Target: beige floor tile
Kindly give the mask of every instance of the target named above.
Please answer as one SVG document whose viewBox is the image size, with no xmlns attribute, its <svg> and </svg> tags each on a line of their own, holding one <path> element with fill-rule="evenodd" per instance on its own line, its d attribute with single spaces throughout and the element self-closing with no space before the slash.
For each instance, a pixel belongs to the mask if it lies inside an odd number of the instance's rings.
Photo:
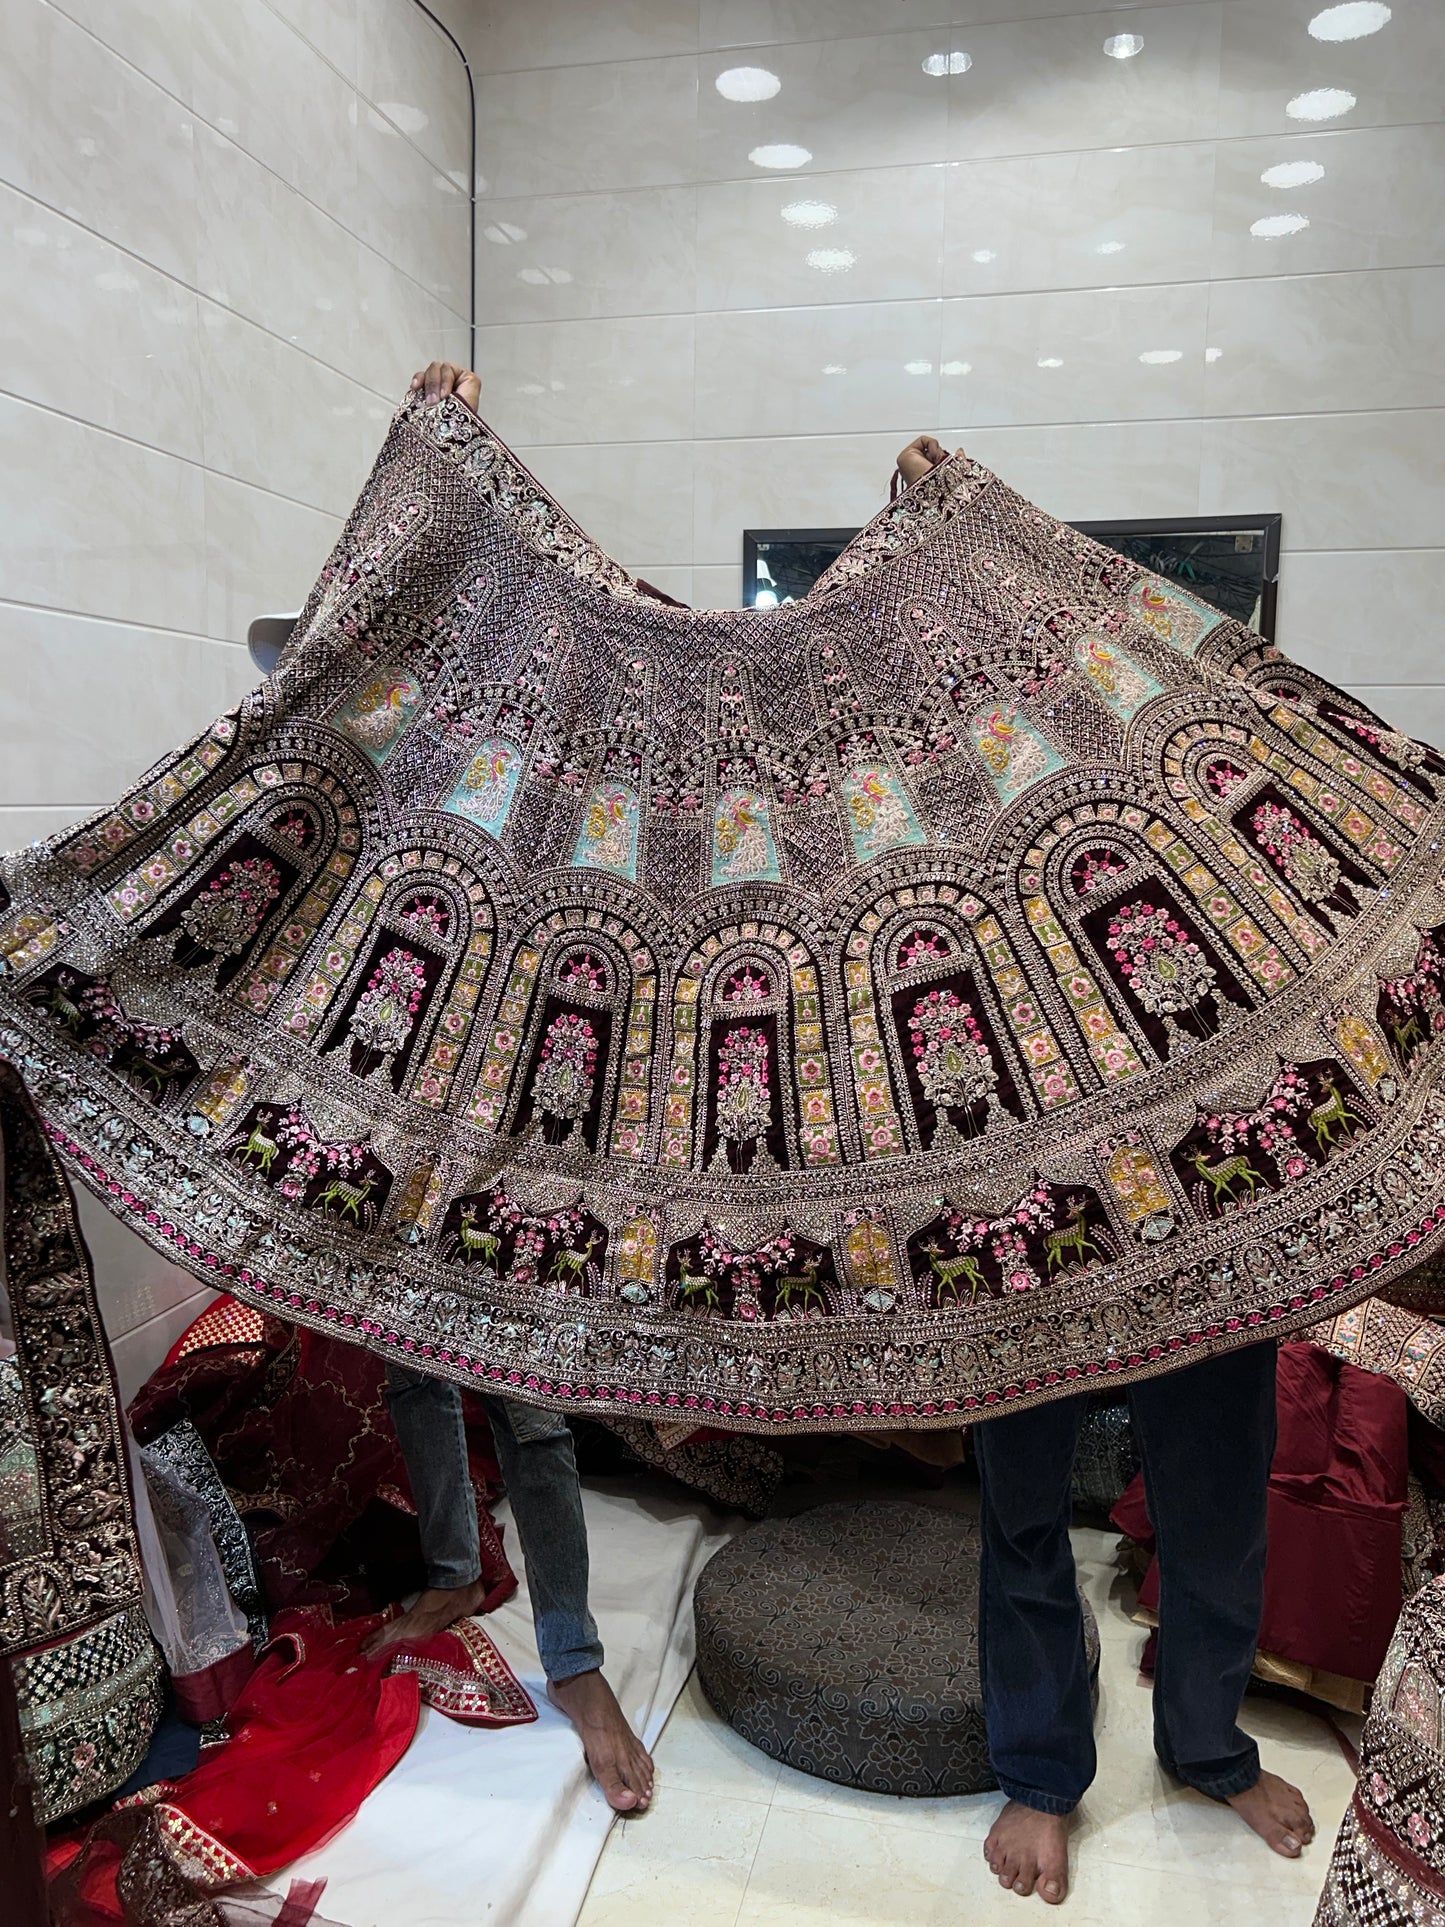
<svg viewBox="0 0 1445 1927">
<path fill-rule="evenodd" d="M 871 1792 L 841 1785 L 782 1766 L 772 1797 L 773 1811 L 867 1823 L 905 1830 L 979 1840 L 986 1834 L 1000 1806 L 1002 1797 L 994 1792 L 970 1796 L 930 1798 L 910 1798 Z"/>
<path fill-rule="evenodd" d="M 676 1703 L 654 1753 L 660 1783 L 671 1789 L 735 1798 L 768 1806 L 780 1772 L 779 1764 L 735 1733 L 708 1703 L 694 1672 Z"/>
<path fill-rule="evenodd" d="M 668 1787 L 660 1778 L 654 1808 L 644 1817 L 614 1826 L 576 1927 L 734 1927 L 753 1860 L 768 1814 L 761 1803 Z"/>
<path fill-rule="evenodd" d="M 815 1815 L 799 1827 L 798 1816 L 775 1807 L 759 1845 L 736 1927 L 972 1927 L 1000 1927 L 1055 1918 L 1040 1911 L 1037 1902 L 1020 1913 L 1020 1898 L 1001 1889 L 983 1861 L 979 1840 L 911 1832 L 876 1822 Z M 1062 1927 L 1152 1927 L 1162 1917 L 1181 1927 L 1310 1927 L 1318 1881 L 1296 1891 L 1262 1893 L 1244 1881 L 1182 1880 L 1177 1873 L 1110 1860 L 1084 1846 L 1077 1854 L 1072 1894 L 1059 1918 Z"/>
</svg>

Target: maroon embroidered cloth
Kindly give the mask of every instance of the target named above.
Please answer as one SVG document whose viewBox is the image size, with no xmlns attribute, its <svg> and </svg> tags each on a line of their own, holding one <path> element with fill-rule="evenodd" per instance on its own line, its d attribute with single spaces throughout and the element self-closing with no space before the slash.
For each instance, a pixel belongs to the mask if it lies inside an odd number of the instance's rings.
<svg viewBox="0 0 1445 1927">
<path fill-rule="evenodd" d="M 981 465 L 956 456 L 885 507 L 803 600 L 767 611 L 697 612 L 664 605 L 600 552 L 480 421 L 453 399 L 404 406 L 274 678 L 90 822 L 0 864 L 0 1051 L 20 1065 L 73 1168 L 158 1246 L 254 1306 L 528 1400 L 769 1430 L 936 1425 L 1311 1325 L 1430 1262 L 1445 1235 L 1443 761 L 1207 605 L 1031 506 Z"/>
</svg>

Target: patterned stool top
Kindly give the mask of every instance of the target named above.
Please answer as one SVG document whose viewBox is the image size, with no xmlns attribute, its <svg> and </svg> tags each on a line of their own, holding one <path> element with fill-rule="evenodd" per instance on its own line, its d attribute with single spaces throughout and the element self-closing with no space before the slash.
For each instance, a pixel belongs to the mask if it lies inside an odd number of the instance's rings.
<svg viewBox="0 0 1445 1927">
<path fill-rule="evenodd" d="M 699 1676 L 710 1700 L 736 1730 L 770 1755 L 824 1778 L 893 1793 L 950 1794 L 983 1790 L 995 1784 L 988 1762 L 981 1700 L 977 1629 L 979 1530 L 974 1520 L 907 1501 L 830 1503 L 795 1518 L 766 1521 L 724 1547 L 701 1573 L 695 1593 Z M 1091 1667 L 1097 1667 L 1097 1628 L 1084 1606 Z"/>
</svg>

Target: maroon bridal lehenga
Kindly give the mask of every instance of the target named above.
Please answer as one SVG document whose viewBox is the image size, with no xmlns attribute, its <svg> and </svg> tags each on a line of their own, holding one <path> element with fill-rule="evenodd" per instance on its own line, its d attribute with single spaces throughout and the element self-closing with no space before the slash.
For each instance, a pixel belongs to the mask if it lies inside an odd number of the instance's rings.
<svg viewBox="0 0 1445 1927">
<path fill-rule="evenodd" d="M 1445 762 L 1215 610 L 1033 507 L 975 461 L 953 457 L 879 513 L 803 600 L 765 612 L 693 612 L 664 604 L 599 551 L 480 421 L 451 399 L 405 405 L 273 679 L 86 823 L 0 863 L 0 1052 L 20 1068 L 69 1167 L 158 1248 L 244 1303 L 462 1381 L 565 1409 L 767 1432 L 939 1426 L 1333 1320 L 1373 1293 L 1424 1290 L 1445 1232 Z"/>
</svg>

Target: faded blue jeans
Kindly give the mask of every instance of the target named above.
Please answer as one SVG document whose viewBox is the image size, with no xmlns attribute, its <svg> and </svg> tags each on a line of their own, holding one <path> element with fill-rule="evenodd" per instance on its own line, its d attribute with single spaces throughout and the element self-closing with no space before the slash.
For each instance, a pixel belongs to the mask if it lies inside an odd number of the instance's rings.
<svg viewBox="0 0 1445 1927">
<path fill-rule="evenodd" d="M 571 1432 L 559 1414 L 481 1393 L 492 1427 L 496 1450 L 524 1555 L 539 1653 L 549 1681 L 558 1682 L 601 1667 L 604 1652 L 588 1604 L 588 1545 Z M 389 1362 L 385 1389 L 413 1490 L 429 1587 L 452 1589 L 472 1584 L 481 1576 L 480 1551 L 459 1387 L 450 1382 Z"/>
</svg>

